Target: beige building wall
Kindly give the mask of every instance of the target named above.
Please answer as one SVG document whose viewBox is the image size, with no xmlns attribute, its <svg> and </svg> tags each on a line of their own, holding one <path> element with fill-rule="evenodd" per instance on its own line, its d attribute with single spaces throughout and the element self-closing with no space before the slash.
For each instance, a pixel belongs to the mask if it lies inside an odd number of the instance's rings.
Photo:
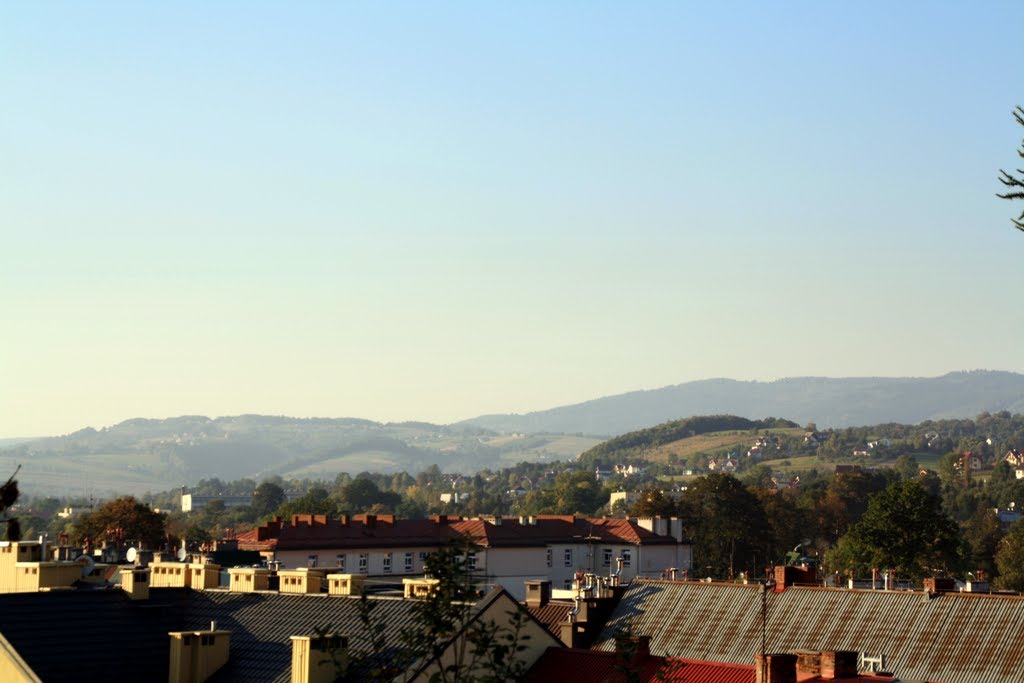
<svg viewBox="0 0 1024 683">
<path fill-rule="evenodd" d="M 286 550 L 263 554 L 267 559 L 280 562 L 283 569 L 294 569 L 308 567 L 314 562 L 316 568 L 339 573 L 360 574 L 375 576 L 415 576 L 423 573 L 423 559 L 438 548 L 434 547 L 411 546 L 382 549 L 356 548 L 332 549 L 326 548 L 302 550 Z M 409 565 L 406 561 L 406 554 L 410 554 Z M 365 558 L 365 572 L 361 569 Z"/>
<path fill-rule="evenodd" d="M 518 645 L 524 647 L 514 655 L 517 660 L 524 662 L 526 669 L 538 660 L 547 648 L 554 646 L 559 647 L 563 644 L 540 624 L 532 619 L 527 619 L 521 629 Z M 495 623 L 500 625 L 509 624 L 510 612 L 520 608 L 509 595 L 501 595 L 476 617 L 481 621 Z M 456 652 L 466 653 L 462 662 L 468 666 L 471 647 L 465 647 L 463 643 L 456 641 L 447 648 L 441 658 L 439 664 L 446 667 L 456 662 Z M 412 680 L 420 682 L 429 681 L 431 675 L 438 670 L 438 663 L 433 663 Z"/>
<path fill-rule="evenodd" d="M 169 683 L 203 683 L 228 662 L 230 651 L 230 631 L 210 631 L 182 632 L 170 632 L 169 674 L 168 679 Z"/>
<path fill-rule="evenodd" d="M 0 681 L 7 683 L 41 683 L 41 679 L 37 676 L 6 639 L 0 633 Z"/>
</svg>

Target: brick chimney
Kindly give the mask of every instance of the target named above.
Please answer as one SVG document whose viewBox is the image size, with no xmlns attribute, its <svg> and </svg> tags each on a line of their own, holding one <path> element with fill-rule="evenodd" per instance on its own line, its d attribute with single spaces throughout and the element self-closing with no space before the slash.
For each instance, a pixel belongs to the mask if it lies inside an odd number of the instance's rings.
<svg viewBox="0 0 1024 683">
<path fill-rule="evenodd" d="M 839 678 L 852 678 L 858 676 L 857 661 L 857 653 L 852 651 L 823 651 L 820 658 L 821 664 L 821 677 L 827 680 L 831 680 Z"/>
<path fill-rule="evenodd" d="M 763 660 L 761 655 L 755 655 L 755 683 L 796 683 L 797 677 L 797 655 L 785 653 L 764 654 Z"/>
</svg>

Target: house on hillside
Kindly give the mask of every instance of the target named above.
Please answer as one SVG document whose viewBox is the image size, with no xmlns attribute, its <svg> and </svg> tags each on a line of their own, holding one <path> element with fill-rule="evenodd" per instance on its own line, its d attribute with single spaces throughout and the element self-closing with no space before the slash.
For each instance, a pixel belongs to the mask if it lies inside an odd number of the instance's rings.
<svg viewBox="0 0 1024 683">
<path fill-rule="evenodd" d="M 1014 449 L 1010 449 L 1002 459 L 1009 464 L 1012 468 L 1024 467 L 1024 450 Z"/>
<path fill-rule="evenodd" d="M 981 457 L 975 454 L 971 451 L 967 451 L 958 458 L 954 464 L 954 468 L 958 471 L 965 471 L 976 472 L 984 469 L 984 463 Z"/>
<path fill-rule="evenodd" d="M 737 469 L 738 465 L 737 461 L 730 457 L 725 458 L 709 458 L 707 467 L 711 472 L 731 473 L 735 473 Z"/>
</svg>

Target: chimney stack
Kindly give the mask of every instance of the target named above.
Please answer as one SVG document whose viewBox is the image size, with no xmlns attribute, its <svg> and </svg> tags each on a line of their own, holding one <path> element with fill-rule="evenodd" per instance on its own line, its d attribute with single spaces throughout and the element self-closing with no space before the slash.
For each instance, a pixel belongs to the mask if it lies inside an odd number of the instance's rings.
<svg viewBox="0 0 1024 683">
<path fill-rule="evenodd" d="M 526 595 L 526 603 L 528 607 L 543 607 L 548 604 L 551 598 L 551 591 L 552 587 L 550 581 L 525 581 Z"/>
<path fill-rule="evenodd" d="M 321 636 L 291 636 L 292 646 L 292 656 L 291 679 L 292 683 L 330 683 L 338 679 L 338 674 L 344 672 L 348 665 L 347 638 L 333 634 Z"/>
<path fill-rule="evenodd" d="M 797 677 L 797 655 L 786 653 L 774 653 L 755 656 L 755 683 L 796 683 Z"/>
<path fill-rule="evenodd" d="M 821 668 L 821 678 L 828 680 L 856 677 L 858 675 L 857 662 L 857 653 L 852 651 L 823 651 L 820 656 Z"/>
</svg>

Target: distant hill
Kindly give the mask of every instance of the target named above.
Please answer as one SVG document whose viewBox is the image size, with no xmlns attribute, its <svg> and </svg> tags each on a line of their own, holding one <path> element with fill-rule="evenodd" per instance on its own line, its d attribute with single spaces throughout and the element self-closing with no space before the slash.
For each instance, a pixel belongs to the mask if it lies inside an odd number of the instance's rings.
<svg viewBox="0 0 1024 683">
<path fill-rule="evenodd" d="M 226 481 L 279 475 L 285 478 L 334 479 L 340 471 L 355 474 L 362 471 L 393 472 L 404 470 L 414 475 L 435 463 L 445 471 L 469 472 L 512 465 L 522 461 L 569 460 L 597 443 L 599 439 L 553 434 L 507 436 L 469 425 L 443 426 L 419 422 L 383 423 L 351 418 L 324 418 L 304 419 L 271 416 L 243 415 L 213 419 L 202 416 L 187 416 L 165 419 L 134 418 L 103 429 L 86 428 L 64 436 L 35 439 L 0 447 L 0 472 L 5 478 L 19 464 L 23 465 L 18 477 L 23 492 L 47 495 L 103 495 L 165 490 L 215 477 Z"/>
<path fill-rule="evenodd" d="M 1016 413 L 1024 412 L 1024 375 L 999 371 L 952 372 L 937 378 L 836 378 L 802 377 L 766 382 L 713 379 L 690 382 L 648 391 L 637 391 L 525 414 L 485 415 L 459 423 L 507 433 L 552 432 L 612 436 L 693 415 L 728 414 L 754 419 L 781 415 L 800 423 L 815 422 L 819 428 L 857 426 L 889 422 L 912 424 L 931 419 L 972 418 L 980 413 L 1005 410 Z"/>
</svg>

